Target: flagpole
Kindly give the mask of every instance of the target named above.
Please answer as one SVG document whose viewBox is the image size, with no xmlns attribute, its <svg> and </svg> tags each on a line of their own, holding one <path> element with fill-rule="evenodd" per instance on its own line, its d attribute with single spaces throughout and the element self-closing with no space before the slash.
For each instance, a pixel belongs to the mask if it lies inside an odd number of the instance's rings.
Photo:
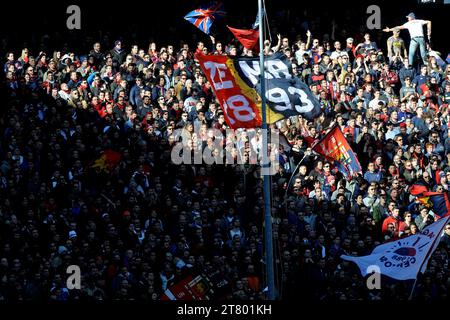
<svg viewBox="0 0 450 320">
<path fill-rule="evenodd" d="M 307 155 L 305 151 L 304 155 L 297 165 L 292 173 L 288 182 L 286 190 L 285 195 L 286 196 L 293 179 L 297 171 L 306 157 Z"/>
<path fill-rule="evenodd" d="M 285 201 L 285 206 L 286 212 L 287 214 L 287 196 L 290 186 L 295 175 L 300 166 L 306 157 L 307 155 L 305 151 L 303 158 L 302 156 L 302 158 L 299 162 L 294 170 L 291 175 L 287 185 L 286 188 L 284 197 Z"/>
<path fill-rule="evenodd" d="M 275 300 L 274 269 L 273 247 L 272 228 L 272 220 L 270 194 L 270 178 L 268 170 L 269 170 L 268 151 L 268 130 L 266 115 L 265 79 L 264 74 L 265 69 L 264 62 L 264 37 L 263 18 L 265 14 L 263 7 L 262 0 L 258 0 L 259 24 L 260 71 L 261 97 L 262 130 L 263 134 L 262 149 L 262 168 L 267 170 L 262 170 L 263 175 L 264 205 L 265 229 L 265 261 L 267 282 L 268 294 L 268 300 Z"/>
<path fill-rule="evenodd" d="M 410 295 L 408 299 L 408 300 L 412 300 L 413 296 L 416 286 L 419 274 L 417 275 L 412 288 Z M 419 272 L 420 274 L 420 271 Z"/>
</svg>

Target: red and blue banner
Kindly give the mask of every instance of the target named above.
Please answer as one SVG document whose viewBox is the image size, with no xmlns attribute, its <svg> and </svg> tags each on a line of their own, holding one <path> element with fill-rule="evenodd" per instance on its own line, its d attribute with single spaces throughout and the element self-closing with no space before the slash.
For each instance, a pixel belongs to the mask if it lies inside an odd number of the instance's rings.
<svg viewBox="0 0 450 320">
<path fill-rule="evenodd" d="M 206 6 L 194 10 L 189 13 L 183 18 L 194 25 L 198 28 L 205 33 L 209 35 L 210 33 L 210 29 L 213 23 L 217 18 L 225 16 L 225 13 L 223 9 L 223 3 L 215 1 L 210 4 Z"/>
<path fill-rule="evenodd" d="M 227 124 L 232 128 L 255 128 L 261 126 L 262 103 L 260 96 L 261 91 L 259 58 L 253 57 L 243 57 L 233 58 L 228 56 L 214 55 L 204 55 L 200 52 L 195 54 L 195 58 L 199 61 L 200 66 L 209 82 L 224 112 Z M 276 53 L 264 60 L 267 71 L 263 75 L 267 83 L 267 87 L 265 91 L 267 123 L 271 124 L 288 117 L 300 114 L 311 121 L 320 115 L 320 103 L 310 90 L 307 85 L 297 79 L 293 79 L 289 72 L 290 64 L 286 56 L 281 53 Z"/>
<path fill-rule="evenodd" d="M 430 192 L 426 191 L 416 198 L 421 202 L 421 203 L 427 207 L 432 209 L 435 214 L 441 218 L 449 215 L 450 209 L 450 204 L 448 196 L 446 193 L 438 192 Z"/>
<path fill-rule="evenodd" d="M 312 149 L 334 163 L 334 164 L 343 175 L 348 178 L 362 171 L 362 169 L 356 155 L 350 146 L 342 132 L 338 126 L 335 126 L 319 141 L 314 145 Z"/>
</svg>

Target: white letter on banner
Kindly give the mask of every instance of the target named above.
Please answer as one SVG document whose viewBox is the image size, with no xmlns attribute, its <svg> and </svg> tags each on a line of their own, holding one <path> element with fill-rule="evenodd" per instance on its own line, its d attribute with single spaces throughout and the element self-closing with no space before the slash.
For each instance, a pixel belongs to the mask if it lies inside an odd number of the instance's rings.
<svg viewBox="0 0 450 320">
<path fill-rule="evenodd" d="M 314 109 L 314 105 L 313 104 L 309 99 L 306 93 L 302 90 L 298 88 L 294 87 L 289 87 L 288 89 L 289 93 L 293 95 L 297 93 L 300 97 L 300 99 L 302 103 L 302 105 L 295 105 L 296 112 L 303 113 L 309 112 Z"/>
<path fill-rule="evenodd" d="M 229 108 L 226 101 L 224 99 L 223 103 L 223 107 L 226 114 L 226 117 L 232 126 L 234 125 L 236 121 L 231 117 L 230 118 L 230 113 Z"/>
<path fill-rule="evenodd" d="M 235 95 L 227 99 L 226 103 L 224 103 L 226 106 L 226 110 L 228 107 L 233 110 L 232 111 L 234 115 L 237 120 L 243 122 L 247 122 L 252 121 L 255 117 L 255 115 L 253 111 L 249 106 L 248 101 L 246 98 L 241 95 Z"/>
<path fill-rule="evenodd" d="M 277 59 L 275 60 L 269 60 L 265 63 L 267 63 L 267 71 L 271 74 L 272 74 L 274 78 L 283 78 L 281 75 L 284 75 L 284 78 L 288 79 L 292 78 L 291 77 L 287 66 L 281 60 Z M 265 76 L 268 80 L 269 79 L 267 74 L 266 72 Z"/>
<path fill-rule="evenodd" d="M 258 61 L 251 61 L 252 66 L 251 66 L 245 61 L 239 61 L 239 65 L 242 71 L 246 77 L 250 80 L 253 85 L 257 85 L 260 74 L 260 70 L 259 63 Z M 270 79 L 272 78 L 270 75 Z M 267 73 L 266 76 L 267 78 Z"/>
<path fill-rule="evenodd" d="M 220 70 L 227 70 L 227 66 L 225 64 L 208 61 L 209 62 L 205 62 L 205 68 L 210 70 L 211 74 L 210 75 L 215 89 L 217 90 L 228 89 L 233 88 L 233 82 L 228 80 L 229 81 L 223 81 L 221 80 L 225 77 L 225 73 Z M 215 79 L 216 74 L 216 70 L 218 70 L 218 74 L 220 81 L 221 82 L 216 82 Z"/>
<path fill-rule="evenodd" d="M 291 110 L 292 108 L 289 97 L 283 88 L 273 88 L 266 91 L 266 98 L 271 102 L 275 104 L 277 104 L 273 107 L 278 111 L 282 112 L 287 110 Z M 285 106 L 280 105 L 281 103 L 285 105 Z"/>
</svg>

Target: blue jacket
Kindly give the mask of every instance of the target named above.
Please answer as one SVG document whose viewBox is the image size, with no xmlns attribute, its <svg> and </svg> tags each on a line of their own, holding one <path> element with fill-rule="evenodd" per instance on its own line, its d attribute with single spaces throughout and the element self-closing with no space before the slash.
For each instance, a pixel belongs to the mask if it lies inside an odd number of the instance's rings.
<svg viewBox="0 0 450 320">
<path fill-rule="evenodd" d="M 137 102 L 137 101 L 140 97 L 140 93 L 141 87 L 135 84 L 131 89 L 130 91 L 130 95 L 129 100 L 131 105 L 136 106 Z M 144 88 L 143 86 L 142 88 Z"/>
<path fill-rule="evenodd" d="M 403 85 L 406 77 L 410 77 L 411 81 L 415 79 L 417 73 L 415 69 L 411 67 L 408 68 L 402 67 L 399 72 L 399 77 L 402 84 Z"/>
<path fill-rule="evenodd" d="M 416 116 L 414 117 L 413 117 L 412 121 L 414 125 L 414 127 L 418 129 L 420 133 L 421 138 L 422 137 L 427 135 L 429 131 L 428 127 L 426 123 L 423 118 L 419 118 Z"/>
<path fill-rule="evenodd" d="M 416 88 L 419 88 L 422 84 L 426 83 L 429 77 L 428 76 L 424 76 L 419 74 L 419 75 L 416 76 L 413 81 L 413 84 L 416 84 Z"/>
<path fill-rule="evenodd" d="M 382 179 L 382 175 L 381 171 L 369 172 L 371 171 L 366 171 L 364 175 L 364 179 L 368 182 L 370 183 L 374 182 L 378 182 Z"/>
</svg>

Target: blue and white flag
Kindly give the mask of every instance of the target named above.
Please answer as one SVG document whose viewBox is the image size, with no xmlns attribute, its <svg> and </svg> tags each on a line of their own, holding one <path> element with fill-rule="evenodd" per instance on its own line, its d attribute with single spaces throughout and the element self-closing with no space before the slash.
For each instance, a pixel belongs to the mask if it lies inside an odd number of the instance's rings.
<svg viewBox="0 0 450 320">
<path fill-rule="evenodd" d="M 418 272 L 425 272 L 427 264 L 431 256 L 439 244 L 444 227 L 449 223 L 450 216 L 438 220 L 421 231 L 421 232 L 411 236 L 377 246 L 370 255 L 366 256 L 358 257 L 342 255 L 342 259 L 355 262 L 358 266 L 363 276 L 370 274 L 374 266 L 378 267 L 381 274 L 397 280 L 401 280 L 416 279 Z"/>
</svg>

